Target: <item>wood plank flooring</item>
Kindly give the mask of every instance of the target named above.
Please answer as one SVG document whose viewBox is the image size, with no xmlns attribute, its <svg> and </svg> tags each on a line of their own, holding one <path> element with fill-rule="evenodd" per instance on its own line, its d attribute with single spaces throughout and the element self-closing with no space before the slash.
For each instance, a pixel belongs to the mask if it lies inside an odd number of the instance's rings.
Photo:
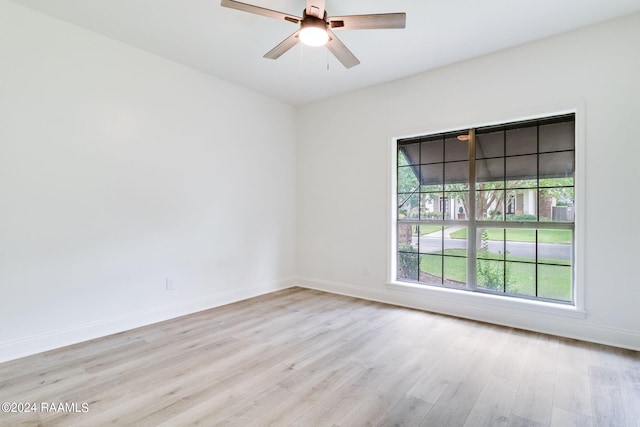
<svg viewBox="0 0 640 427">
<path fill-rule="evenodd" d="M 640 353 L 381 304 L 299 288 L 293 288 L 173 320 L 33 356 L 0 364 L 0 402 L 35 403 L 37 412 L 24 413 L 0 412 L 0 425 L 157 426 L 205 425 L 210 426 L 493 426 L 640 426 Z M 46 412 L 54 404 L 56 411 Z M 67 406 L 60 412 L 59 403 Z"/>
</svg>

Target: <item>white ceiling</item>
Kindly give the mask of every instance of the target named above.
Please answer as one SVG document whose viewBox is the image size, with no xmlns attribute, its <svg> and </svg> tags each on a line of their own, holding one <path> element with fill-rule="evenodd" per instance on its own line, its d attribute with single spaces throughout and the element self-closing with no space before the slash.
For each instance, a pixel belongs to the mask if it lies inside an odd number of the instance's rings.
<svg viewBox="0 0 640 427">
<path fill-rule="evenodd" d="M 376 30 L 340 31 L 337 35 L 360 60 L 362 64 L 347 70 L 324 48 L 296 46 L 276 61 L 262 58 L 264 54 L 297 29 L 297 25 L 222 7 L 219 0 L 11 0 L 17 3 L 235 83 L 291 104 L 297 105 L 417 73 L 546 37 L 587 25 L 640 11 L 640 0 L 331 0 L 327 0 L 326 8 L 329 16 L 376 13 L 407 12 L 407 28 L 402 30 Z M 300 16 L 305 6 L 305 0 L 242 0 L 248 3 Z"/>
</svg>

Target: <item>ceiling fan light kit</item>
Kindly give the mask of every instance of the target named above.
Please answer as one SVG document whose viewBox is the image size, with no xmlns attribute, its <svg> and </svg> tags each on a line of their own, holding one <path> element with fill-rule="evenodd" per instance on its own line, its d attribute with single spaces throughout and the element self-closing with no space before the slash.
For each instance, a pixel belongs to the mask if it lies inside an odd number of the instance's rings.
<svg viewBox="0 0 640 427">
<path fill-rule="evenodd" d="M 326 45 L 328 49 L 346 68 L 350 68 L 360 63 L 353 53 L 336 37 L 332 30 L 380 29 L 399 28 L 405 28 L 406 22 L 406 13 L 373 14 L 365 15 L 352 15 L 337 17 L 328 17 L 325 8 L 325 0 L 307 0 L 305 8 L 301 17 L 296 16 L 232 0 L 221 0 L 221 6 L 239 10 L 293 23 L 299 25 L 299 29 L 284 40 L 270 51 L 265 54 L 264 58 L 276 59 L 294 46 L 300 41 L 308 46 L 321 46 Z"/>
<path fill-rule="evenodd" d="M 329 40 L 329 35 L 327 31 L 327 24 L 325 20 L 309 16 L 308 17 L 305 12 L 301 25 L 299 36 L 300 41 L 306 45 L 311 46 L 324 46 Z"/>
</svg>

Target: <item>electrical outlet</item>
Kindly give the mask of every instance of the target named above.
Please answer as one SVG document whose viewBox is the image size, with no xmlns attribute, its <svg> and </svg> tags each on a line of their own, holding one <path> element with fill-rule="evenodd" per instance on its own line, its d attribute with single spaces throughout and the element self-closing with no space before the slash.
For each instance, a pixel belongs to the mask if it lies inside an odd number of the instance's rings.
<svg viewBox="0 0 640 427">
<path fill-rule="evenodd" d="M 166 291 L 169 291 L 174 290 L 174 282 L 172 279 L 166 278 L 165 279 L 165 285 Z"/>
<path fill-rule="evenodd" d="M 364 276 L 368 276 L 370 275 L 370 271 L 369 266 L 364 266 L 363 269 L 363 274 Z"/>
</svg>

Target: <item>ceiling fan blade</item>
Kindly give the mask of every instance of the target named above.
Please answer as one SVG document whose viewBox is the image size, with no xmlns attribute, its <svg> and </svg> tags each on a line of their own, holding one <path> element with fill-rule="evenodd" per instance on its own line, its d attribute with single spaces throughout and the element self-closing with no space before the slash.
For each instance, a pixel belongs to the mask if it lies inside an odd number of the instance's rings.
<svg viewBox="0 0 640 427">
<path fill-rule="evenodd" d="M 305 13 L 309 16 L 313 16 L 324 20 L 325 8 L 325 0 L 307 0 L 306 5 Z"/>
<path fill-rule="evenodd" d="M 372 29 L 382 29 L 405 28 L 406 24 L 406 13 L 388 13 L 386 14 L 350 15 L 351 16 L 331 17 L 328 19 L 330 28 L 333 30 L 349 30 Z"/>
<path fill-rule="evenodd" d="M 360 62 L 355 56 L 335 35 L 332 31 L 328 30 L 329 36 L 330 34 L 330 39 L 326 46 L 329 50 L 347 69 L 360 64 Z"/>
<path fill-rule="evenodd" d="M 300 38 L 298 37 L 300 30 L 298 30 L 285 39 L 275 47 L 264 55 L 264 58 L 273 59 L 275 60 L 298 43 Z"/>
<path fill-rule="evenodd" d="M 293 23 L 297 23 L 301 22 L 302 18 L 295 16 L 249 4 L 244 3 L 233 0 L 221 0 L 221 6 L 239 10 L 242 11 L 256 14 L 280 20 L 285 20 Z"/>
</svg>

